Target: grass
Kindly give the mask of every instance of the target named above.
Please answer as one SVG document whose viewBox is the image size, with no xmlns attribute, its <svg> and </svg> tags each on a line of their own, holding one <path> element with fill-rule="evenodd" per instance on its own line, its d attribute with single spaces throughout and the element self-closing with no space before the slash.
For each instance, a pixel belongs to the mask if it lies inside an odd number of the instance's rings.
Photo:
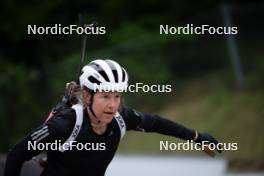
<svg viewBox="0 0 264 176">
<path fill-rule="evenodd" d="M 255 81 L 257 80 L 261 80 L 260 75 L 252 74 L 254 75 L 248 74 L 246 78 L 247 88 L 243 91 L 237 91 L 233 88 L 229 77 L 224 72 L 220 72 L 195 79 L 187 82 L 180 88 L 173 95 L 170 99 L 171 101 L 164 105 L 162 109 L 155 113 L 182 124 L 188 127 L 196 129 L 201 132 L 207 132 L 213 135 L 221 142 L 227 142 L 238 143 L 238 151 L 224 151 L 221 156 L 233 161 L 263 161 L 264 151 L 264 140 L 263 136 L 264 132 L 263 124 L 264 120 L 264 112 L 263 107 L 264 91 L 261 87 L 261 83 Z M 168 154 L 201 155 L 201 152 L 171 151 L 159 151 L 159 140 L 167 140 L 173 142 L 180 141 L 173 137 L 164 136 L 157 134 L 146 134 L 137 132 L 133 133 L 128 133 L 121 143 L 120 152 L 140 153 L 161 154 Z"/>
</svg>

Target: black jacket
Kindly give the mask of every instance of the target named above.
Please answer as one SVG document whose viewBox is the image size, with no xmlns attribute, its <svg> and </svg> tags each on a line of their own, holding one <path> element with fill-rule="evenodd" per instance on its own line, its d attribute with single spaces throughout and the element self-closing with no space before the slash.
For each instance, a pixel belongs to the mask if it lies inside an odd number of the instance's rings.
<svg viewBox="0 0 264 176">
<path fill-rule="evenodd" d="M 106 132 L 102 135 L 95 134 L 92 129 L 90 123 L 90 119 L 86 110 L 84 110 L 83 123 L 80 131 L 75 141 L 84 145 L 78 147 L 86 146 L 88 148 L 78 151 L 76 146 L 72 147 L 69 151 L 61 152 L 50 146 L 47 148 L 43 148 L 44 144 L 53 143 L 55 142 L 63 144 L 65 140 L 69 137 L 74 127 L 76 116 L 75 111 L 70 108 L 63 110 L 63 111 L 52 118 L 46 123 L 37 128 L 31 132 L 10 151 L 7 158 L 5 169 L 5 176 L 18 176 L 20 172 L 23 163 L 44 150 L 47 150 L 48 163 L 41 175 L 44 176 L 77 176 L 81 175 L 94 176 L 103 176 L 109 164 L 114 156 L 119 144 L 121 132 L 115 119 L 109 124 Z M 127 107 L 123 107 L 120 113 L 124 120 L 126 125 L 126 130 L 133 130 L 147 132 L 155 132 L 180 138 L 186 140 L 192 140 L 195 135 L 194 131 L 174 122 L 158 116 L 141 113 Z M 33 144 L 39 144 L 42 143 L 41 149 L 33 150 Z"/>
</svg>

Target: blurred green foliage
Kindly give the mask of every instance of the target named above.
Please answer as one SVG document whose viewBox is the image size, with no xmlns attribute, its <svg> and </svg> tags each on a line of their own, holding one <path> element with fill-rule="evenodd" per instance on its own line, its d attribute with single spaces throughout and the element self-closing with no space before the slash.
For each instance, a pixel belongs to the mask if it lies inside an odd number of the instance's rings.
<svg viewBox="0 0 264 176">
<path fill-rule="evenodd" d="M 261 60 L 263 56 L 263 33 L 256 30 L 262 24 L 256 19 L 264 15 L 258 8 L 255 14 L 234 7 L 233 16 L 234 24 L 240 27 L 240 33 L 237 38 L 238 46 L 246 78 L 247 93 L 240 96 L 233 92 L 233 80 L 232 69 L 225 36 L 168 35 L 159 35 L 159 24 L 166 24 L 174 26 L 188 23 L 201 24 L 210 24 L 222 26 L 221 14 L 219 10 L 220 3 L 216 1 L 202 1 L 194 5 L 191 1 L 178 1 L 162 2 L 154 0 L 140 1 L 131 1 L 111 0 L 103 3 L 99 1 L 89 2 L 85 1 L 71 2 L 56 1 L 27 2 L 5 1 L 0 2 L 1 23 L 0 28 L 1 43 L 0 48 L 0 98 L 0 134 L 1 138 L 0 151 L 6 151 L 31 129 L 41 123 L 46 117 L 49 111 L 63 93 L 65 83 L 71 80 L 76 80 L 80 56 L 81 36 L 73 35 L 27 35 L 27 25 L 32 24 L 43 26 L 78 24 L 78 13 L 83 13 L 85 22 L 99 21 L 99 26 L 106 26 L 107 34 L 102 36 L 88 36 L 86 63 L 95 58 L 108 58 L 120 62 L 128 71 L 130 78 L 130 83 L 141 82 L 145 84 L 171 84 L 174 92 L 161 94 L 141 93 L 127 93 L 125 103 L 143 111 L 168 113 L 172 111 L 171 116 L 178 116 L 177 111 L 182 118 L 176 119 L 194 128 L 215 132 L 223 140 L 230 134 L 243 134 L 247 124 L 246 116 L 237 115 L 241 108 L 254 120 L 247 142 L 253 142 L 254 136 L 262 132 L 261 127 L 257 125 L 260 119 L 260 108 L 263 104 L 260 99 L 252 99 L 252 97 L 262 97 L 263 77 L 264 64 Z M 122 151 L 138 151 L 142 148 L 150 149 L 146 146 L 132 145 L 130 141 L 137 142 L 128 137 L 126 143 L 122 143 Z M 249 144 L 245 145 L 246 149 L 241 151 L 249 158 Z M 206 81 L 200 81 L 205 76 L 214 75 Z M 207 108 L 199 107 L 204 105 L 199 102 L 205 99 Z M 196 93 L 201 94 L 199 99 L 195 99 Z M 226 134 L 220 132 L 226 126 Z M 229 99 L 239 102 L 225 102 Z M 263 140 L 258 146 L 263 147 Z M 246 28 L 250 22 L 251 29 Z M 242 122 L 234 128 L 234 124 Z M 180 98 L 184 100 L 177 103 Z M 147 137 L 142 140 L 147 141 Z"/>
</svg>

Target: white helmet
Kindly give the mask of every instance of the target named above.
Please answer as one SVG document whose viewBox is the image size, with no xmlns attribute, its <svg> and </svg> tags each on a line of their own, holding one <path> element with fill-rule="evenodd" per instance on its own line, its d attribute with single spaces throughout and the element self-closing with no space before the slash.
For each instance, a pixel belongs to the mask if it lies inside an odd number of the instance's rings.
<svg viewBox="0 0 264 176">
<path fill-rule="evenodd" d="M 126 70 L 122 67 L 116 62 L 112 60 L 103 60 L 99 59 L 91 62 L 87 65 L 83 67 L 81 75 L 79 79 L 81 88 L 82 87 L 84 86 L 91 90 L 96 91 L 96 90 L 103 91 L 121 91 L 121 92 L 126 90 L 128 85 L 128 76 Z"/>
</svg>

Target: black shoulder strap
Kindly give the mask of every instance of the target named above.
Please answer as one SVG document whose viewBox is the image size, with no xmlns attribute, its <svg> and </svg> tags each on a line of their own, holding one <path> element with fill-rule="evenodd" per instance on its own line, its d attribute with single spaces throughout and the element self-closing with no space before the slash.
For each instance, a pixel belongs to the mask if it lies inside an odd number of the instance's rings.
<svg viewBox="0 0 264 176">
<path fill-rule="evenodd" d="M 121 134 L 120 138 L 122 139 L 125 134 L 126 130 L 126 126 L 125 122 L 123 118 L 120 114 L 120 113 L 117 112 L 114 117 L 117 122 L 120 129 Z"/>
<path fill-rule="evenodd" d="M 83 105 L 81 104 L 76 104 L 71 107 L 75 110 L 76 114 L 76 120 L 75 125 L 71 134 L 61 147 L 59 151 L 61 152 L 65 152 L 64 151 L 69 149 L 71 142 L 75 141 L 75 140 L 79 133 L 80 132 L 83 121 Z"/>
</svg>

